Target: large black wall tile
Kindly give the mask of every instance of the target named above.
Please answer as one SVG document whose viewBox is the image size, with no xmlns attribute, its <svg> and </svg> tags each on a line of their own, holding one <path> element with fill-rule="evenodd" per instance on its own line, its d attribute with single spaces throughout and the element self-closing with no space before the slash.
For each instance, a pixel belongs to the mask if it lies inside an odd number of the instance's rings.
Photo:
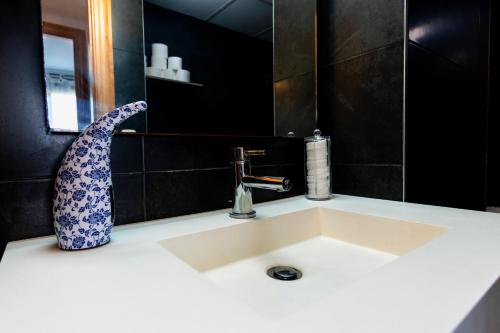
<svg viewBox="0 0 500 333">
<path fill-rule="evenodd" d="M 488 193 L 487 194 L 488 206 L 500 207 L 500 130 L 500 112 L 498 86 L 499 71 L 498 50 L 499 44 L 498 23 L 499 17 L 499 2 L 492 2 L 492 28 L 490 54 L 490 93 L 489 97 L 490 101 L 489 109 L 488 124 L 489 128 L 488 133 L 488 161 L 487 184 Z"/>
<path fill-rule="evenodd" d="M 113 54 L 115 70 L 115 104 L 119 106 L 133 102 L 145 100 L 145 82 L 144 61 L 144 57 L 142 54 L 125 51 L 117 49 L 114 49 Z M 139 132 L 146 132 L 146 111 L 132 117 L 124 121 L 119 127 L 121 129 L 134 129 Z"/>
<path fill-rule="evenodd" d="M 408 2 L 408 36 L 410 40 L 454 62 L 470 69 L 477 69 L 481 61 L 481 50 L 488 41 L 488 24 L 489 18 L 488 5 L 489 1 L 456 0 L 451 2 L 447 0 L 435 0 L 431 2 L 412 0 Z"/>
<path fill-rule="evenodd" d="M 392 200 L 403 200 L 403 171 L 402 166 L 370 165 L 333 165 L 333 192 L 335 193 Z"/>
<path fill-rule="evenodd" d="M 146 216 L 147 220 L 157 219 L 212 210 L 230 207 L 232 198 L 232 171 L 228 168 L 226 169 L 199 170 L 187 171 L 146 173 Z"/>
<path fill-rule="evenodd" d="M 281 81 L 275 82 L 275 135 L 285 137 L 290 132 L 294 132 L 297 137 L 311 136 L 317 125 L 316 120 L 314 81 L 314 74 L 310 73 L 304 75 L 292 77 Z"/>
<path fill-rule="evenodd" d="M 142 56 L 144 55 L 143 44 L 144 44 L 143 37 L 143 0 L 120 0 L 118 1 L 112 1 L 112 18 L 113 40 L 113 48 L 136 53 Z"/>
<path fill-rule="evenodd" d="M 399 41 L 403 42 L 404 34 L 404 1 L 398 0 L 327 0 L 318 2 L 318 23 L 319 57 L 320 65 L 324 65 L 339 61 Z"/>
<path fill-rule="evenodd" d="M 0 182 L 0 202 L 2 202 L 2 209 L 0 212 L 0 221 L 6 225 L 1 228 L 8 234 L 6 238 L 10 241 L 53 234 L 52 208 L 53 188 L 53 180 L 35 180 L 31 181 L 11 182 Z"/>
<path fill-rule="evenodd" d="M 143 163 L 142 140 L 142 136 L 116 135 L 112 138 L 111 151 L 111 168 L 113 173 L 122 173 L 139 172 L 143 171 Z"/>
<path fill-rule="evenodd" d="M 295 138 L 260 138 L 200 136 L 145 136 L 144 141 L 145 167 L 147 171 L 157 171 L 213 168 L 228 167 L 233 160 L 233 148 L 240 146 L 253 149 L 265 149 L 267 154 L 252 159 L 252 164 L 256 165 L 292 163 L 303 163 L 303 140 Z"/>
<path fill-rule="evenodd" d="M 313 73 L 315 64 L 315 29 L 316 1 L 304 0 L 273 0 L 274 12 L 274 80 L 277 81 L 307 73 Z"/>
<path fill-rule="evenodd" d="M 481 85 L 478 77 L 467 69 L 447 59 L 428 51 L 413 43 L 408 44 L 407 104 L 406 111 L 406 184 L 407 200 L 413 202 L 472 209 L 485 209 L 486 130 L 486 99 L 482 97 Z"/>
<path fill-rule="evenodd" d="M 122 105 L 137 101 L 144 100 L 145 98 L 145 85 L 144 60 L 143 55 L 126 51 L 115 49 L 114 52 L 115 78 L 115 91 L 116 105 Z"/>
<path fill-rule="evenodd" d="M 145 198 L 144 196 L 143 173 L 135 173 L 133 174 L 112 174 L 113 182 L 114 201 L 115 221 L 115 225 L 120 225 L 135 222 L 145 221 L 144 202 Z"/>
<path fill-rule="evenodd" d="M 319 113 L 321 128 L 324 134 L 332 135 L 333 159 L 334 163 L 351 163 L 402 164 L 403 140 L 403 49 L 402 42 L 320 70 Z"/>
</svg>

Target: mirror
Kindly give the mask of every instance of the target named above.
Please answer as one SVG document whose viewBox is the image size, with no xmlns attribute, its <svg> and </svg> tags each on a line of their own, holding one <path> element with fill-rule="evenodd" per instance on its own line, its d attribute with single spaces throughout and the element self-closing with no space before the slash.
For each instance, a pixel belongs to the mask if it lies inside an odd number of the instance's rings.
<svg viewBox="0 0 500 333">
<path fill-rule="evenodd" d="M 44 58 L 44 68 L 46 88 L 47 117 L 50 128 L 56 131 L 64 131 L 77 132 L 93 121 L 93 114 L 90 102 L 88 60 L 88 10 L 86 1 L 76 1 L 76 10 L 71 11 L 66 1 L 42 1 L 42 23 Z"/>
<path fill-rule="evenodd" d="M 252 135 L 273 135 L 273 45 L 272 41 L 273 21 L 272 1 L 262 0 L 238 0 L 226 5 L 222 2 L 213 0 L 203 2 L 203 6 L 199 5 L 200 1 L 149 0 L 144 2 L 144 37 L 148 65 L 163 65 L 169 68 L 164 71 L 157 67 L 147 67 L 158 75 L 147 74 L 146 87 L 148 106 L 148 128 L 149 132 L 204 133 Z M 154 63 L 157 57 L 162 57 L 154 53 L 152 43 L 162 43 L 168 46 L 168 66 L 164 59 L 162 64 Z M 183 82 L 179 76 L 187 70 L 190 74 L 192 82 Z M 163 73 L 163 78 L 176 75 L 173 80 L 157 79 Z M 180 64 L 170 60 L 179 60 Z"/>
<path fill-rule="evenodd" d="M 130 129 L 138 132 L 259 136 L 300 136 L 309 135 L 316 126 L 315 73 L 315 24 L 316 2 L 307 0 L 147 0 L 143 1 L 77 0 L 69 2 L 64 0 L 42 0 L 42 13 L 47 110 L 47 118 L 51 132 L 79 132 L 99 116 L 113 107 L 146 98 L 149 108 L 143 118 L 131 120 L 122 125 L 122 129 Z"/>
<path fill-rule="evenodd" d="M 97 117 L 105 113 L 115 105 L 114 97 L 113 76 L 108 69 L 113 68 L 112 53 L 112 45 L 107 37 L 111 31 L 111 0 L 77 0 L 69 2 L 64 0 L 43 0 L 41 4 L 42 10 L 42 26 L 43 38 L 47 120 L 51 131 L 74 132 L 79 132 L 91 123 Z"/>
</svg>

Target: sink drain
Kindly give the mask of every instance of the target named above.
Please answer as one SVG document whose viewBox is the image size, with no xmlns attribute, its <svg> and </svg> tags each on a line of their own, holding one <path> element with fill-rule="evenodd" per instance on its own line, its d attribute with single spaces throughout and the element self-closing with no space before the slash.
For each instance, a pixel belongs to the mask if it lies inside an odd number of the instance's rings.
<svg viewBox="0 0 500 333">
<path fill-rule="evenodd" d="M 267 270 L 267 275 L 270 277 L 278 280 L 289 281 L 300 279 L 302 276 L 302 272 L 295 268 L 290 266 L 276 266 Z"/>
</svg>

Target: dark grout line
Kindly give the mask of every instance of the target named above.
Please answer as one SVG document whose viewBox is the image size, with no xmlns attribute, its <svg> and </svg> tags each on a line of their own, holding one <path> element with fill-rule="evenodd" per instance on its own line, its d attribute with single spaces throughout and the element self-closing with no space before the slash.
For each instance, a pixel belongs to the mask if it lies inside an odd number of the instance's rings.
<svg viewBox="0 0 500 333">
<path fill-rule="evenodd" d="M 229 0 L 222 5 L 222 6 L 217 9 L 206 18 L 205 21 L 210 22 L 210 21 L 221 13 L 236 1 L 237 0 Z"/>
<path fill-rule="evenodd" d="M 55 181 L 55 177 L 35 177 L 31 178 L 21 178 L 15 179 L 17 178 L 6 180 L 0 180 L 0 184 L 16 183 L 33 182 L 34 182 Z"/>
<path fill-rule="evenodd" d="M 382 164 L 374 163 L 333 163 L 332 166 L 361 166 L 380 167 L 403 167 L 403 164 L 386 164 L 380 163 Z"/>
<path fill-rule="evenodd" d="M 390 48 L 398 44 L 403 44 L 405 40 L 400 40 L 393 42 L 379 47 L 370 49 L 358 54 L 347 57 L 339 60 L 335 60 L 326 64 L 323 64 L 319 66 L 319 70 L 328 68 L 329 67 L 351 61 L 364 56 L 381 51 L 382 50 Z"/>
<path fill-rule="evenodd" d="M 408 45 L 412 45 L 420 50 L 438 58 L 452 65 L 461 69 L 469 72 L 471 71 L 468 67 L 464 66 L 441 54 L 432 50 L 432 49 L 426 47 L 418 43 L 411 40 L 408 40 Z"/>
<path fill-rule="evenodd" d="M 301 77 L 311 74 L 314 74 L 314 71 L 307 71 L 309 72 L 300 73 L 295 75 L 291 75 L 274 81 L 274 83 L 276 83 L 284 81 Z"/>
<path fill-rule="evenodd" d="M 134 171 L 132 172 L 112 172 L 112 176 L 115 175 L 138 175 L 144 173 L 143 171 Z"/>
<path fill-rule="evenodd" d="M 199 168 L 183 169 L 161 170 L 146 171 L 145 174 L 166 173 L 176 173 L 189 172 L 210 171 L 226 170 L 230 170 L 233 168 L 229 167 L 214 167 L 210 168 Z M 296 166 L 299 164 L 295 163 L 278 163 L 276 164 L 268 164 L 256 165 L 252 165 L 252 168 L 277 167 L 280 166 L 282 167 L 287 166 Z"/>
<path fill-rule="evenodd" d="M 114 51 L 118 51 L 127 53 L 133 55 L 143 56 L 145 55 L 140 53 L 140 52 L 128 50 L 126 49 L 114 47 L 113 50 Z"/>
<path fill-rule="evenodd" d="M 212 171 L 223 170 L 229 170 L 232 168 L 228 167 L 215 167 L 213 168 L 209 168 L 189 169 L 180 169 L 164 170 L 160 170 L 146 171 L 145 174 L 162 173 L 177 173 L 188 172 L 205 171 L 209 171 L 214 170 Z"/>
</svg>

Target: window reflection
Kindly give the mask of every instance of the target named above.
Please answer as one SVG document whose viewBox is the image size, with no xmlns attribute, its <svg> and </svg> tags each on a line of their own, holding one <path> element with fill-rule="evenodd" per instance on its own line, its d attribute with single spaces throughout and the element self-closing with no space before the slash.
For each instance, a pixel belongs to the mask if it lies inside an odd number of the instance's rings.
<svg viewBox="0 0 500 333">
<path fill-rule="evenodd" d="M 75 82 L 73 42 L 71 39 L 44 34 L 43 41 L 45 53 L 44 52 L 45 74 L 48 120 L 52 128 L 61 130 L 78 131 L 78 118 L 77 99 L 75 87 Z"/>
</svg>

